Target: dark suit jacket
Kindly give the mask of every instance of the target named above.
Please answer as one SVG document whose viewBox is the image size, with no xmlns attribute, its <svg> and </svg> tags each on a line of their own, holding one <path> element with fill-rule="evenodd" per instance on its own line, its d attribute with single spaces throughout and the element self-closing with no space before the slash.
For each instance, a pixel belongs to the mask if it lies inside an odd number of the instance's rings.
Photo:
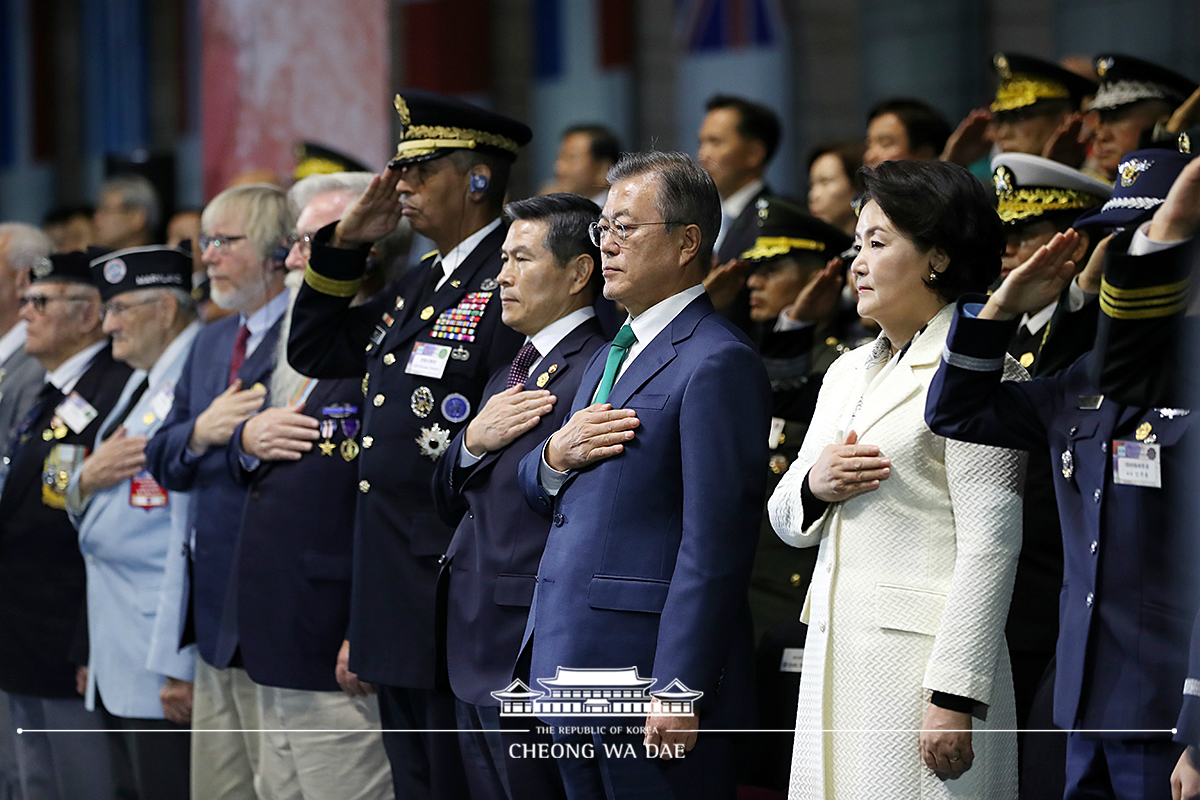
<svg viewBox="0 0 1200 800">
<path fill-rule="evenodd" d="M 609 400 L 614 407 L 636 409 L 641 425 L 622 453 L 571 475 L 554 499 L 538 483 L 542 446 L 533 449 L 520 464 L 520 482 L 526 498 L 553 521 L 538 574 L 538 582 L 526 640 L 532 643 L 531 684 L 554 677 L 559 667 L 593 669 L 637 667 L 641 676 L 655 678 L 659 690 L 675 679 L 705 695 L 696 703 L 705 727 L 743 719 L 752 704 L 752 641 L 746 593 L 763 509 L 771 394 L 765 370 L 750 341 L 714 312 L 706 294 L 691 302 L 638 356 L 615 385 Z M 570 412 L 589 406 L 604 369 L 608 349 L 602 347 L 591 360 Z"/>
<path fill-rule="evenodd" d="M 42 494 L 43 465 L 55 446 L 62 444 L 91 447 L 105 418 L 110 414 L 132 372 L 127 365 L 113 360 L 110 346 L 105 346 L 78 380 L 73 389 L 93 406 L 98 414 L 81 433 L 68 432 L 64 438 L 47 441 L 41 435 L 49 426 L 58 403 L 48 404 L 38 415 L 26 444 L 11 455 L 10 471 L 0 501 L 0 654 L 0 689 L 13 693 L 50 698 L 78 697 L 75 688 L 75 664 L 68 655 L 80 630 L 85 598 L 85 570 L 78 544 L 78 535 L 65 510 L 45 505 Z"/>
<path fill-rule="evenodd" d="M 499 294 L 495 279 L 500 269 L 499 248 L 507 230 L 502 226 L 484 238 L 440 289 L 433 293 L 429 262 L 416 269 L 416 282 L 402 298 L 386 294 L 360 307 L 348 306 L 364 268 L 366 252 L 326 247 L 332 226 L 320 231 L 293 313 L 288 359 L 299 371 L 322 378 L 351 377 L 361 380 L 364 397 L 362 451 L 358 458 L 358 484 L 350 622 L 351 668 L 366 681 L 409 688 L 433 688 L 436 682 L 435 591 L 438 572 L 454 530 L 437 515 L 430 488 L 436 460 L 465 423 L 445 401 L 457 393 L 475 412 L 489 375 L 512 360 L 523 338 L 501 324 Z M 482 304 L 473 341 L 432 337 L 435 323 L 468 301 L 468 295 Z M 418 342 L 443 345 L 459 355 L 448 360 L 440 379 L 405 372 L 410 355 Z"/>
<path fill-rule="evenodd" d="M 26 414 L 33 405 L 34 401 L 44 382 L 46 371 L 36 359 L 25 352 L 21 346 L 0 365 L 0 458 L 6 456 L 10 434 L 23 420 Z"/>
<path fill-rule="evenodd" d="M 446 647 L 451 688 L 460 699 L 481 706 L 499 706 L 490 693 L 510 684 L 536 582 L 536 573 L 550 525 L 523 500 L 517 478 L 517 466 L 523 458 L 563 423 L 590 358 L 606 341 L 594 317 L 577 326 L 544 357 L 523 388 L 550 390 L 557 399 L 554 409 L 532 429 L 501 450 L 488 453 L 468 469 L 456 466 L 464 434 L 461 430 L 452 443 L 447 456 L 439 461 L 432 490 L 444 521 L 460 520 L 448 550 L 442 578 L 447 582 Z M 505 390 L 509 369 L 504 366 L 493 375 L 483 393 L 483 401 Z M 547 378 L 539 387 L 540 375 Z"/>
<path fill-rule="evenodd" d="M 208 325 L 197 335 L 176 387 L 174 403 L 166 419 L 146 447 L 147 468 L 162 486 L 172 491 L 192 492 L 188 521 L 189 541 L 194 535 L 194 548 L 191 552 L 192 577 L 189 609 L 200 654 L 208 663 L 221 669 L 229 665 L 228 657 L 218 659 L 218 650 L 231 655 L 236 648 L 218 645 L 229 578 L 245 500 L 245 488 L 234 481 L 227 465 L 227 446 L 212 447 L 197 459 L 187 453 L 187 443 L 198 417 L 227 387 L 234 342 L 240 322 L 237 314 Z M 243 364 L 238 374 L 244 389 L 269 380 L 282 319 L 275 323 Z"/>
<path fill-rule="evenodd" d="M 336 447 L 326 456 L 317 444 L 297 461 L 264 462 L 252 473 L 240 466 L 242 425 L 238 428 L 228 449 L 231 473 L 240 484 L 248 487 L 228 601 L 224 616 L 222 642 L 237 642 L 243 665 L 255 683 L 308 691 L 339 691 L 335 675 L 336 657 L 348 630 L 354 515 L 357 498 L 357 457 L 346 460 L 343 441 L 358 442 L 362 397 L 358 380 L 327 380 L 318 382 L 305 403 L 304 413 L 335 426 L 329 442 Z"/>
<path fill-rule="evenodd" d="M 1001 357 L 1013 325 L 962 316 L 962 303 L 982 298 L 962 299 L 947 342 L 949 354 L 935 377 L 928 395 L 926 420 L 938 435 L 995 446 L 1036 450 L 1049 448 L 1063 536 L 1065 576 L 1061 595 L 1054 720 L 1059 727 L 1114 730 L 1169 729 L 1176 723 L 1186 668 L 1187 644 L 1200 599 L 1200 586 L 1194 575 L 1200 544 L 1190 530 L 1171 524 L 1168 498 L 1182 488 L 1192 464 L 1188 454 L 1189 416 L 1164 417 L 1158 410 L 1119 405 L 1105 397 L 1095 409 L 1099 392 L 1089 378 L 1085 358 L 1064 372 L 1025 383 L 1001 382 Z M 1114 483 L 1111 452 L 1114 440 L 1132 440 L 1142 425 L 1149 425 L 1161 448 L 1162 489 Z M 1120 738 L 1145 738 L 1127 731 Z"/>
</svg>

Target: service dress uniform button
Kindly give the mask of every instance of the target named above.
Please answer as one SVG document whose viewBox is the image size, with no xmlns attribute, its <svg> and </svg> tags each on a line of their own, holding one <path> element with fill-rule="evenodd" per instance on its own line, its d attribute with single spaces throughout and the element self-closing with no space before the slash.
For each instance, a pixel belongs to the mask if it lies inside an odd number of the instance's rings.
<svg viewBox="0 0 1200 800">
<path fill-rule="evenodd" d="M 388 366 L 392 365 L 396 362 L 396 358 L 394 354 L 388 352 L 383 358 L 383 363 Z"/>
<path fill-rule="evenodd" d="M 369 481 L 365 480 L 360 480 L 359 484 L 358 484 L 360 492 L 364 493 L 368 493 L 370 489 L 370 485 Z"/>
<path fill-rule="evenodd" d="M 364 449 L 370 449 L 373 445 L 373 441 L 374 441 L 372 436 L 364 436 L 362 439 L 362 445 Z"/>
<path fill-rule="evenodd" d="M 444 565 L 448 560 L 447 556 L 443 554 L 438 557 L 437 563 L 440 565 Z"/>
<path fill-rule="evenodd" d="M 564 516 L 560 513 L 555 513 L 553 520 L 555 526 L 560 527 L 564 524 L 565 520 Z"/>
<path fill-rule="evenodd" d="M 1090 551 L 1092 555 L 1096 555 L 1098 552 L 1098 541 L 1093 540 L 1090 545 Z"/>
<path fill-rule="evenodd" d="M 790 584 L 794 587 L 798 587 L 801 582 L 801 577 L 798 573 L 794 573 L 789 577 Z"/>
<path fill-rule="evenodd" d="M 385 397 L 381 394 L 377 394 L 373 399 L 373 405 L 376 407 L 381 407 L 385 401 Z"/>
<path fill-rule="evenodd" d="M 1102 441 L 1100 445 L 1102 452 L 1107 453 L 1107 441 Z"/>
<path fill-rule="evenodd" d="M 1090 592 L 1087 595 L 1085 600 L 1087 607 L 1091 608 L 1094 604 L 1094 593 Z"/>
<path fill-rule="evenodd" d="M 1078 427 L 1072 426 L 1069 431 L 1069 435 L 1075 435 L 1078 431 Z"/>
<path fill-rule="evenodd" d="M 1094 502 L 1099 503 L 1101 498 L 1101 493 L 1102 495 L 1101 489 L 1097 488 L 1093 494 Z"/>
</svg>

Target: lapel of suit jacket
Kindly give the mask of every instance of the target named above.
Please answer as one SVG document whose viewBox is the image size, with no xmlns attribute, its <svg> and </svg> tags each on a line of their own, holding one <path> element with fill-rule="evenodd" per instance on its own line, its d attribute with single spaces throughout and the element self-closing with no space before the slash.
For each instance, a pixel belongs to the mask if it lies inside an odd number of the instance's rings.
<svg viewBox="0 0 1200 800">
<path fill-rule="evenodd" d="M 536 370 L 532 372 L 522 388 L 526 390 L 547 389 L 565 373 L 571 366 L 568 360 L 579 351 L 590 337 L 603 335 L 597 320 L 593 317 L 576 326 L 548 353 L 543 357 Z M 545 382 L 539 386 L 538 381 L 542 375 L 546 376 Z"/>
<path fill-rule="evenodd" d="M 671 322 L 667 327 L 646 346 L 615 384 L 608 401 L 615 408 L 622 408 L 641 387 L 677 356 L 675 345 L 691 337 L 701 319 L 714 311 L 707 294 L 702 294 L 686 306 Z"/>
<path fill-rule="evenodd" d="M 454 271 L 451 276 L 435 293 L 426 307 L 432 307 L 434 312 L 426 318 L 422 318 L 421 313 L 425 308 L 416 308 L 418 297 L 414 301 L 404 322 L 392 329 L 397 332 L 385 340 L 385 352 L 390 352 L 407 342 L 424 327 L 431 326 L 436 318 L 462 300 L 476 275 L 495 253 L 505 238 L 507 227 L 502 224 L 481 241 Z"/>
<path fill-rule="evenodd" d="M 892 410 L 922 390 L 926 385 L 917 375 L 917 371 L 936 367 L 939 362 L 952 315 L 954 306 L 950 304 L 944 307 L 927 325 L 892 371 L 864 402 L 851 428 L 858 433 L 860 441 L 867 430 Z M 850 431 L 843 431 L 844 436 Z"/>
</svg>

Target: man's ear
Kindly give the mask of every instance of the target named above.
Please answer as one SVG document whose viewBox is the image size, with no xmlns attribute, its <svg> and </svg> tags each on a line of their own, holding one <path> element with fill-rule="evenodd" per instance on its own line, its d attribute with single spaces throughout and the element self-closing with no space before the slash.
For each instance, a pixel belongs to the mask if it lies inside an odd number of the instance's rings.
<svg viewBox="0 0 1200 800">
<path fill-rule="evenodd" d="M 570 261 L 565 268 L 571 272 L 571 281 L 569 289 L 570 294 L 575 295 L 584 289 L 589 283 L 593 271 L 599 269 L 599 265 L 595 264 L 590 254 L 579 254 Z"/>
<path fill-rule="evenodd" d="M 688 224 L 683 229 L 683 234 L 680 246 L 680 264 L 683 265 L 695 259 L 700 249 L 702 236 L 699 226 L 695 224 Z"/>
</svg>

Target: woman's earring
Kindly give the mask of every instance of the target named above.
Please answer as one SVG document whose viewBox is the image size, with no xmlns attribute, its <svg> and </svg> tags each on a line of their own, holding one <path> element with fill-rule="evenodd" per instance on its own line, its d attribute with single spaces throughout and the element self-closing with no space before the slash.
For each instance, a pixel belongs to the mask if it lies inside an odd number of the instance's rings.
<svg viewBox="0 0 1200 800">
<path fill-rule="evenodd" d="M 931 268 L 929 278 L 930 281 L 936 281 L 938 276 L 937 272 Z"/>
</svg>

